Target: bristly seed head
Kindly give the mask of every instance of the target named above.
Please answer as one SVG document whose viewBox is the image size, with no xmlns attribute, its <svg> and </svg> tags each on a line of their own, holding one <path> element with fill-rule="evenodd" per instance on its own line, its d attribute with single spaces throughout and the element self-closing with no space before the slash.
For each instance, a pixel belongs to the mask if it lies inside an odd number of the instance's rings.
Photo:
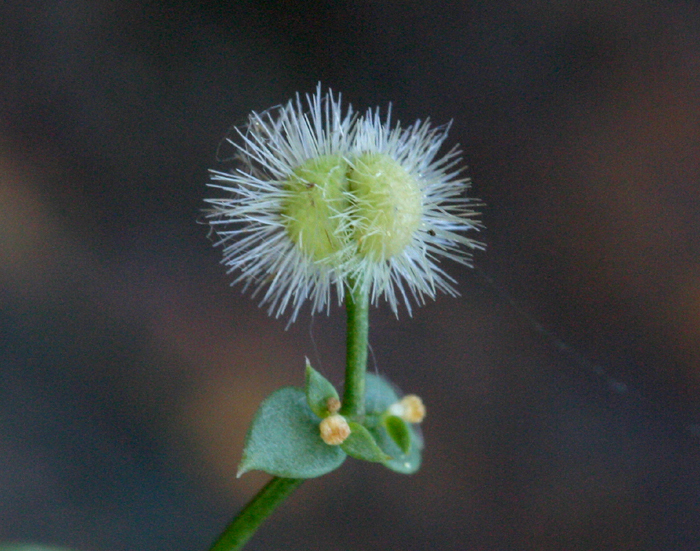
<svg viewBox="0 0 700 551">
<path fill-rule="evenodd" d="M 374 305 L 383 297 L 395 313 L 401 301 L 411 313 L 411 301 L 423 305 L 426 296 L 433 298 L 439 290 L 455 296 L 454 280 L 439 267 L 441 256 L 470 266 L 470 249 L 482 248 L 481 244 L 461 234 L 477 228 L 475 201 L 462 195 L 469 185 L 458 166 L 460 152 L 456 148 L 436 159 L 449 127 L 432 128 L 427 120 L 405 127 L 391 126 L 390 113 L 383 122 L 377 109 L 358 118 L 349 106 L 344 113 L 339 96 L 335 99 L 330 91 L 324 95 L 319 87 L 314 95 L 306 97 L 306 106 L 299 97 L 283 106 L 250 117 L 249 123 L 229 140 L 239 164 L 232 172 L 212 171 L 212 187 L 226 191 L 227 197 L 209 199 L 208 221 L 219 237 L 228 271 L 239 273 L 233 283 L 243 281 L 269 305 L 269 313 L 278 316 L 291 307 L 293 322 L 304 302 L 310 300 L 313 312 L 329 308 L 334 289 L 340 303 L 350 281 L 366 288 Z"/>
<path fill-rule="evenodd" d="M 416 179 L 403 168 L 397 161 L 385 154 L 377 153 L 364 153 L 354 159 L 352 169 L 349 175 L 349 188 L 355 201 L 353 213 L 355 221 L 353 237 L 357 244 L 357 253 L 378 262 L 383 262 L 400 253 L 411 243 L 414 234 L 420 226 L 423 210 L 422 191 Z"/>
</svg>

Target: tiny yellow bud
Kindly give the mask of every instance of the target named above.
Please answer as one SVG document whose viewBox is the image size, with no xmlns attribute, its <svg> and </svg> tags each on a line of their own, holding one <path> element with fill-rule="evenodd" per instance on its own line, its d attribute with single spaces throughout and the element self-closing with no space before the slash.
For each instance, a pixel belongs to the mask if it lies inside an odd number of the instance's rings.
<svg viewBox="0 0 700 551">
<path fill-rule="evenodd" d="M 335 397 L 329 397 L 326 403 L 326 407 L 329 413 L 333 414 L 337 413 L 340 409 L 341 405 L 341 403 L 339 399 Z"/>
<path fill-rule="evenodd" d="M 392 415 L 396 415 L 400 417 L 405 421 L 411 423 L 418 423 L 422 422 L 426 415 L 426 409 L 420 397 L 412 394 L 403 397 L 400 402 L 395 403 L 390 407 L 389 411 Z"/>
<path fill-rule="evenodd" d="M 413 423 L 420 423 L 426 417 L 426 409 L 420 397 L 412 394 L 404 396 L 400 403 L 402 404 L 404 408 L 403 419 L 408 422 Z"/>
<path fill-rule="evenodd" d="M 339 445 L 347 439 L 351 432 L 351 430 L 346 419 L 342 415 L 334 414 L 322 420 L 319 426 L 322 440 L 329 445 Z"/>
</svg>

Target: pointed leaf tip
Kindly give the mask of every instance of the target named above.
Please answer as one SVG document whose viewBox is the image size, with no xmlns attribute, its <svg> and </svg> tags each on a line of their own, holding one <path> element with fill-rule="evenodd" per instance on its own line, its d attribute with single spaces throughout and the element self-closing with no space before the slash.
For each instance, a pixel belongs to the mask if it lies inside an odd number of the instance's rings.
<svg viewBox="0 0 700 551">
<path fill-rule="evenodd" d="M 329 414 L 329 400 L 333 400 L 338 401 L 339 396 L 334 386 L 326 378 L 313 368 L 307 357 L 306 362 L 305 391 L 307 402 L 312 411 L 320 418 L 326 418 Z"/>
<path fill-rule="evenodd" d="M 255 415 L 246 437 L 243 455 L 238 472 L 238 476 L 252 470 L 260 470 L 272 475 L 289 478 L 315 478 L 340 467 L 347 455 L 337 446 L 330 446 L 323 442 L 319 433 L 319 418 L 309 409 L 304 391 L 300 388 L 286 387 L 274 392 L 263 401 Z"/>
<path fill-rule="evenodd" d="M 351 433 L 347 438 L 340 446 L 344 452 L 356 459 L 374 462 L 384 462 L 391 459 L 378 445 L 371 433 L 361 424 L 354 422 L 349 422 Z"/>
</svg>

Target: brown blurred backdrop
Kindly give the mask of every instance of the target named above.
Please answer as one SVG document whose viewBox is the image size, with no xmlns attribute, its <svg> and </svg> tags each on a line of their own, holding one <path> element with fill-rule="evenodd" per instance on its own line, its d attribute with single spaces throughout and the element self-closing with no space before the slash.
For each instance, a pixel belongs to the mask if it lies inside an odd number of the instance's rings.
<svg viewBox="0 0 700 551">
<path fill-rule="evenodd" d="M 342 381 L 343 312 L 335 307 L 330 317 L 304 315 L 287 331 L 229 282 L 203 226 L 196 223 L 218 143 L 233 123 L 323 82 L 360 110 L 393 102 L 395 116 L 407 123 L 427 116 L 439 124 L 454 120 L 448 145 L 461 142 L 476 196 L 484 199 L 487 251 L 476 256 L 477 272 L 449 266 L 463 295 L 458 299 L 443 298 L 397 320 L 384 308 L 373 310 L 371 338 L 377 371 L 425 399 L 429 413 L 423 428 L 427 444 L 423 469 L 412 478 L 351 461 L 329 477 L 307 482 L 252 541 L 249 549 L 325 550 L 685 550 L 700 548 L 700 9 L 691 1 L 528 2 L 346 1 L 211 2 L 43 1 L 5 2 L 0 15 L 0 541 L 31 541 L 69 546 L 79 551 L 202 551 L 266 478 L 255 473 L 234 479 L 245 430 L 261 398 L 279 386 L 302 383 L 304 354 L 335 383 Z M 564 350 L 534 328 L 528 315 L 569 344 Z"/>
</svg>

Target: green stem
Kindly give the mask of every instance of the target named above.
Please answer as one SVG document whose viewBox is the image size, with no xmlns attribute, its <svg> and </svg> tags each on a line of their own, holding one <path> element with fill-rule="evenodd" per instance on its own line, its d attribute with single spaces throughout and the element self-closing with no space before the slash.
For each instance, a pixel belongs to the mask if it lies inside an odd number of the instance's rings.
<svg viewBox="0 0 700 551">
<path fill-rule="evenodd" d="M 347 336 L 345 387 L 340 413 L 355 420 L 362 421 L 365 413 L 365 379 L 367 360 L 369 320 L 369 293 L 365 286 L 359 282 L 351 281 L 347 283 L 346 292 Z"/>
<path fill-rule="evenodd" d="M 347 360 L 345 386 L 341 413 L 353 419 L 362 420 L 365 412 L 365 380 L 368 345 L 369 294 L 361 284 L 352 281 L 347 284 L 346 295 L 347 333 Z M 209 551 L 236 551 L 242 548 L 266 519 L 304 480 L 274 477 L 248 504 L 230 524 Z"/>
<path fill-rule="evenodd" d="M 230 524 L 209 551 L 235 551 L 241 549 L 264 521 L 304 480 L 287 478 L 274 477 L 248 504 Z"/>
</svg>

